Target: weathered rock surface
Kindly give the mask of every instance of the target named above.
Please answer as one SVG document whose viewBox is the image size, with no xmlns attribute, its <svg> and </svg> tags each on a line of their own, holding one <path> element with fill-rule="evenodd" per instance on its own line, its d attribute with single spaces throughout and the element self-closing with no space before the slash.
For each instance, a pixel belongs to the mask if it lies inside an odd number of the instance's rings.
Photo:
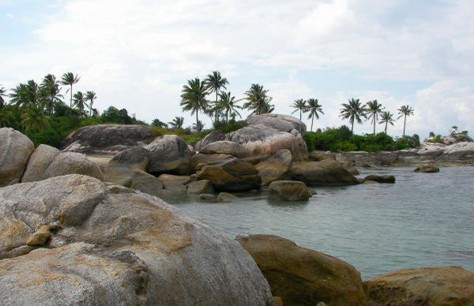
<svg viewBox="0 0 474 306">
<path fill-rule="evenodd" d="M 299 247 L 292 241 L 274 235 L 249 235 L 251 236 L 235 238 L 252 256 L 269 283 L 274 296 L 282 297 L 283 305 L 317 305 L 322 302 L 332 306 L 367 305 L 360 274 L 354 267 L 343 261 L 331 256 L 311 250 Z"/>
<path fill-rule="evenodd" d="M 236 158 L 225 160 L 219 163 L 204 166 L 200 171 L 196 173 L 199 180 L 205 179 L 210 181 L 214 188 L 214 190 L 218 192 L 223 191 L 231 192 L 246 191 L 260 188 L 261 180 L 254 165 Z"/>
<path fill-rule="evenodd" d="M 190 164 L 192 153 L 185 142 L 179 137 L 175 135 L 163 135 L 144 147 L 151 153 L 151 159 L 148 172 L 155 174 L 165 173 L 182 175 L 183 174 L 189 174 L 190 170 Z"/>
<path fill-rule="evenodd" d="M 116 153 L 136 146 L 140 146 L 152 140 L 153 138 L 150 127 L 141 125 L 100 124 L 100 125 L 85 126 L 71 133 L 62 141 L 61 148 L 65 151 L 70 151 L 84 153 Z"/>
<path fill-rule="evenodd" d="M 291 170 L 291 178 L 294 180 L 302 181 L 308 186 L 341 185 L 359 184 L 357 178 L 352 175 L 337 161 L 330 159 L 326 159 L 319 162 L 293 162 Z"/>
<path fill-rule="evenodd" d="M 118 186 L 107 186 L 95 178 L 78 175 L 68 175 L 32 183 L 15 184 L 0 189 L 0 259 L 0 296 L 1 304 L 16 305 L 229 305 L 272 305 L 272 298 L 268 285 L 252 259 L 238 244 L 205 225 L 182 215 L 174 208 L 156 198 Z M 42 225 L 55 225 L 56 229 L 45 241 L 45 248 L 26 247 L 26 240 Z"/>
<path fill-rule="evenodd" d="M 223 140 L 221 141 L 217 141 L 209 144 L 203 147 L 200 151 L 200 153 L 209 154 L 226 154 L 235 156 L 240 158 L 248 156 L 249 154 L 244 148 L 243 146 L 237 143 L 231 141 Z"/>
<path fill-rule="evenodd" d="M 363 182 L 370 181 L 376 182 L 379 183 L 395 183 L 396 179 L 395 176 L 391 175 L 367 175 L 363 180 Z"/>
<path fill-rule="evenodd" d="M 306 201 L 312 196 L 311 192 L 303 182 L 297 181 L 279 180 L 281 181 L 274 181 L 269 185 L 268 192 L 268 198 L 273 200 L 282 201 Z"/>
<path fill-rule="evenodd" d="M 217 141 L 221 141 L 226 139 L 226 134 L 219 130 L 213 130 L 212 132 L 207 135 L 201 140 L 196 143 L 195 148 L 196 151 L 201 151 L 202 148 L 209 144 Z"/>
<path fill-rule="evenodd" d="M 422 165 L 414 169 L 414 172 L 431 173 L 436 173 L 440 171 L 440 169 L 432 164 L 425 164 L 427 165 Z"/>
<path fill-rule="evenodd" d="M 17 131 L 11 128 L 0 128 L 0 187 L 9 185 L 19 183 L 23 174 L 29 158 L 34 149 L 34 144 L 28 137 Z"/>
<path fill-rule="evenodd" d="M 251 116 L 245 121 L 249 125 L 254 125 L 261 124 L 270 128 L 285 132 L 291 132 L 296 129 L 300 134 L 304 134 L 306 131 L 306 125 L 300 120 L 292 116 L 281 114 L 266 113 L 266 114 Z"/>
<path fill-rule="evenodd" d="M 242 145 L 251 155 L 272 155 L 279 150 L 284 149 L 290 150 L 295 161 L 301 161 L 306 160 L 308 154 L 306 144 L 301 135 L 306 131 L 306 127 L 303 122 L 291 116 L 272 114 L 264 114 L 250 117 L 246 120 L 249 125 L 227 135 L 227 139 Z"/>
<path fill-rule="evenodd" d="M 71 174 L 81 174 L 91 176 L 99 179 L 103 179 L 103 173 L 97 164 L 87 158 L 84 154 L 72 152 L 62 152 L 57 149 L 47 145 L 41 144 L 34 151 L 31 155 L 21 180 L 23 182 L 30 182 L 42 180 L 53 177 Z"/>
<path fill-rule="evenodd" d="M 262 180 L 262 185 L 267 185 L 273 181 L 278 180 L 283 180 L 291 178 L 289 174 L 291 168 L 292 162 L 292 155 L 290 151 L 286 149 L 282 149 L 284 150 L 280 150 L 268 159 L 264 161 L 257 164 L 256 166 L 258 173 Z"/>
<path fill-rule="evenodd" d="M 239 199 L 239 197 L 231 193 L 225 192 L 220 192 L 217 197 L 216 200 L 219 202 L 231 202 L 238 201 Z"/>
<path fill-rule="evenodd" d="M 366 282 L 367 292 L 368 297 L 372 305 L 389 305 L 394 306 L 417 305 L 435 306 L 444 305 L 474 305 L 474 273 L 466 270 L 460 267 L 429 267 L 431 268 L 407 269 L 401 270 L 382 275 Z"/>
<path fill-rule="evenodd" d="M 210 181 L 208 180 L 199 180 L 189 183 L 187 186 L 187 190 L 188 194 L 212 194 L 214 193 L 214 189 Z"/>
<path fill-rule="evenodd" d="M 236 157 L 232 156 L 234 155 L 226 154 L 208 154 L 196 153 L 198 154 L 194 154 L 191 158 L 191 168 L 195 170 L 193 171 L 198 171 L 202 169 L 202 167 L 206 165 L 210 165 L 220 163 L 227 160 L 231 160 Z"/>
</svg>

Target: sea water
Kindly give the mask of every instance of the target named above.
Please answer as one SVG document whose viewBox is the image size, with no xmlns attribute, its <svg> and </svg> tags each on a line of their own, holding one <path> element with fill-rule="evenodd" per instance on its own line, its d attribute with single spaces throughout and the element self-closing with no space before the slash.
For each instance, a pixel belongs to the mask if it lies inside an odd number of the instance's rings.
<svg viewBox="0 0 474 306">
<path fill-rule="evenodd" d="M 308 202 L 298 203 L 268 201 L 264 192 L 241 194 L 238 201 L 216 204 L 200 202 L 197 198 L 178 201 L 175 205 L 188 214 L 218 229 L 233 239 L 235 236 L 261 233 L 278 235 L 289 239 L 301 246 L 337 257 L 351 264 L 360 272 L 364 280 L 392 271 L 404 268 L 456 265 L 474 271 L 474 166 L 440 168 L 441 172 L 432 174 L 416 173 L 410 168 L 361 169 L 361 177 L 369 174 L 386 175 L 395 175 L 396 184 L 367 184 L 339 187 L 322 187 L 310 188 L 315 194 Z"/>
</svg>

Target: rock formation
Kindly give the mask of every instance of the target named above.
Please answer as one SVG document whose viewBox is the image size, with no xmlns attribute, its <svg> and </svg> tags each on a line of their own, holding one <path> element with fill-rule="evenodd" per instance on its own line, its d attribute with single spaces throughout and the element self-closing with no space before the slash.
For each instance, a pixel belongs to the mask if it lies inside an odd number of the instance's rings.
<svg viewBox="0 0 474 306">
<path fill-rule="evenodd" d="M 9 185 L 19 183 L 23 174 L 29 158 L 34 149 L 34 144 L 30 139 L 21 133 L 11 128 L 0 128 L 0 187 Z"/>
<path fill-rule="evenodd" d="M 313 187 L 313 186 L 336 185 L 344 185 L 359 184 L 358 180 L 352 175 L 337 161 L 330 159 L 326 159 L 319 162 L 294 162 L 290 171 L 292 179 L 304 182 L 308 186 Z"/>
<path fill-rule="evenodd" d="M 165 135 L 157 138 L 144 147 L 151 153 L 151 159 L 149 169 L 148 167 L 148 172 L 155 174 L 167 173 L 172 174 L 189 174 L 190 170 L 190 163 L 192 154 L 187 145 L 181 138 L 175 135 Z"/>
<path fill-rule="evenodd" d="M 268 198 L 272 200 L 283 201 L 307 201 L 312 195 L 310 191 L 303 182 L 297 181 L 279 180 L 281 181 L 274 181 L 269 185 L 268 192 Z"/>
<path fill-rule="evenodd" d="M 95 178 L 79 175 L 66 175 L 37 182 L 18 184 L 0 188 L 0 297 L 2 304 L 13 305 L 219 305 L 273 305 L 272 297 L 267 283 L 253 260 L 238 243 L 223 236 L 204 224 L 181 215 L 177 210 L 155 197 L 148 196 L 116 185 L 108 187 Z"/>
</svg>

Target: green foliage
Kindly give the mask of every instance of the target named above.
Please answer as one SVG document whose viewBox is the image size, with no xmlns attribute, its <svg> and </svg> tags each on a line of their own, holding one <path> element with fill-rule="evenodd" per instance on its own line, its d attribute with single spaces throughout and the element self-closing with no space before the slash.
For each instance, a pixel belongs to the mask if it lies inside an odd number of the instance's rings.
<svg viewBox="0 0 474 306">
<path fill-rule="evenodd" d="M 384 133 L 361 135 L 353 135 L 347 126 L 342 126 L 338 128 L 328 128 L 323 131 L 319 130 L 315 132 L 308 132 L 303 135 L 303 137 L 307 145 L 308 151 L 319 150 L 328 151 L 360 151 L 377 152 L 383 150 L 397 150 L 416 147 L 420 145 L 418 135 L 408 136 L 403 137 L 396 140 Z"/>
<path fill-rule="evenodd" d="M 229 122 L 219 121 L 214 123 L 214 129 L 219 130 L 225 133 L 228 133 L 239 129 L 245 126 L 246 125 L 245 121 L 241 121 L 230 120 Z"/>
</svg>

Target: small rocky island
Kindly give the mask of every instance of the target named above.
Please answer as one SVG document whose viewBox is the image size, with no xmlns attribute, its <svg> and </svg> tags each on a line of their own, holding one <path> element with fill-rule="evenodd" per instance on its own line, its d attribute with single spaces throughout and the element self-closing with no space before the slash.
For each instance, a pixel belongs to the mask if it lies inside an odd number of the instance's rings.
<svg viewBox="0 0 474 306">
<path fill-rule="evenodd" d="M 354 166 L 376 167 L 399 164 L 421 167 L 426 163 L 474 163 L 474 146 L 470 143 L 460 143 L 449 146 L 400 152 L 308 153 L 302 136 L 307 128 L 302 122 L 290 116 L 267 114 L 251 117 L 244 128 L 228 134 L 214 132 L 192 147 L 175 135 L 166 135 L 154 139 L 146 127 L 113 125 L 84 127 L 65 139 L 62 151 L 46 145 L 34 146 L 29 138 L 10 128 L 0 128 L 0 300 L 7 305 L 321 305 L 474 305 L 474 273 L 458 267 L 432 267 L 395 271 L 362 283 L 360 274 L 352 265 L 329 255 L 300 247 L 285 238 L 269 235 L 252 235 L 231 240 L 207 225 L 188 217 L 165 201 L 177 194 L 189 193 L 207 201 L 232 201 L 236 193 L 265 188 L 270 198 L 280 201 L 304 201 L 311 197 L 308 187 L 359 184 Z M 82 153 L 106 153 L 114 155 L 102 165 L 95 162 Z M 396 179 L 374 176 L 366 179 L 372 182 L 393 183 Z"/>
</svg>

